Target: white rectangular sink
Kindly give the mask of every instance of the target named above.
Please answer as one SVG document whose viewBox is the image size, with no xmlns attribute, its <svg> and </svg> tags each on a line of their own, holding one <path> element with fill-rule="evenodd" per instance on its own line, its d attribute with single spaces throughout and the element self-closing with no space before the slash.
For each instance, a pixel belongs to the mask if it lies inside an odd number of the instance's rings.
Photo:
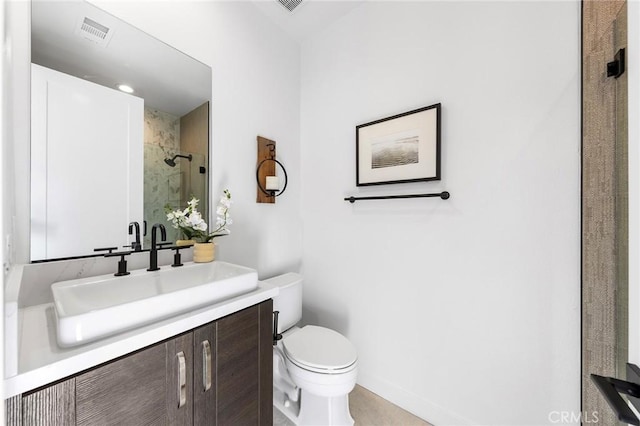
<svg viewBox="0 0 640 426">
<path fill-rule="evenodd" d="M 132 271 L 130 275 L 117 277 L 113 274 L 59 282 L 51 284 L 57 321 L 57 338 L 60 346 L 69 347 L 85 343 L 215 303 L 255 290 L 257 286 L 257 272 L 250 268 L 219 261 L 207 263 L 186 263 L 181 267 L 174 268 L 167 266 L 158 271 L 150 272 L 143 270 Z"/>
</svg>

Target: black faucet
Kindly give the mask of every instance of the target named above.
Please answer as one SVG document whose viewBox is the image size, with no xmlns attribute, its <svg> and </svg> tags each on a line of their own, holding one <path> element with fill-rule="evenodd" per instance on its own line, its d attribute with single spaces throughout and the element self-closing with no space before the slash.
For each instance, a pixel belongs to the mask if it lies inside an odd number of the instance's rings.
<svg viewBox="0 0 640 426">
<path fill-rule="evenodd" d="M 135 242 L 134 242 L 129 246 L 133 249 L 131 250 L 136 251 L 136 252 L 141 250 L 140 233 L 140 226 L 138 222 L 135 221 L 130 223 L 128 227 L 128 231 L 129 235 L 133 235 L 134 227 L 135 229 Z"/>
<path fill-rule="evenodd" d="M 160 269 L 157 264 L 157 257 L 158 245 L 156 241 L 156 231 L 159 227 L 161 234 L 162 241 L 166 241 L 166 230 L 164 225 L 158 223 L 153 225 L 151 232 L 151 240 L 150 259 L 150 263 L 149 267 L 146 271 L 156 271 Z"/>
</svg>

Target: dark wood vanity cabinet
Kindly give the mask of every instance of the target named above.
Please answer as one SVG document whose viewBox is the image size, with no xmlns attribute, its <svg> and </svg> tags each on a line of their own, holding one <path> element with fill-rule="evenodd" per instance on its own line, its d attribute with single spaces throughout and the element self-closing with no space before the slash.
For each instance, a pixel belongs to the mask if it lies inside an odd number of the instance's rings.
<svg viewBox="0 0 640 426">
<path fill-rule="evenodd" d="M 193 350 L 193 333 L 190 332 L 142 350 L 88 371 L 75 377 L 75 424 L 84 426 L 95 425 L 117 425 L 130 424 L 133 418 L 137 424 L 190 424 L 193 404 L 191 383 L 187 379 L 191 373 L 190 369 Z M 184 404 L 179 408 L 180 360 L 177 354 L 181 354 L 184 385 Z"/>
<path fill-rule="evenodd" d="M 272 300 L 263 302 L 162 342 L 112 361 L 49 386 L 6 400 L 7 425 L 118 425 L 141 424 L 166 425 L 257 425 L 272 424 Z"/>
<path fill-rule="evenodd" d="M 218 387 L 217 398 L 217 419 L 219 425 L 236 425 L 271 424 L 273 420 L 273 367 L 272 302 L 270 299 L 264 306 L 260 305 L 259 311 L 245 310 L 217 321 L 217 381 Z"/>
<path fill-rule="evenodd" d="M 193 425 L 271 425 L 273 420 L 273 388 L 272 315 L 273 307 L 272 300 L 260 304 L 220 319 L 193 331 L 194 339 L 194 394 Z M 213 375 L 211 381 L 215 387 L 215 391 L 207 390 L 207 354 L 205 342 L 216 342 L 210 349 L 216 353 L 211 355 L 216 367 L 210 371 Z"/>
</svg>

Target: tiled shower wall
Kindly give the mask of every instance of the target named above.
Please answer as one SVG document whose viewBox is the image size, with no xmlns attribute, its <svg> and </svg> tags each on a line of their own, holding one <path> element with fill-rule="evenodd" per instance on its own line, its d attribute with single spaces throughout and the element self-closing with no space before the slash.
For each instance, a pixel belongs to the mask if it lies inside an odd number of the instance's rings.
<svg viewBox="0 0 640 426">
<path fill-rule="evenodd" d="M 156 223 L 163 223 L 167 229 L 167 239 L 174 242 L 178 237 L 178 231 L 168 226 L 164 208 L 167 203 L 175 208 L 182 207 L 181 194 L 181 172 L 180 167 L 170 167 L 163 161 L 180 152 L 180 118 L 152 108 L 145 107 L 144 114 L 144 218 L 148 226 L 148 233 L 144 240 L 145 247 L 149 246 L 151 226 Z"/>
<path fill-rule="evenodd" d="M 627 295 L 628 243 L 627 103 L 627 80 L 626 73 L 617 79 L 606 76 L 606 67 L 619 49 L 626 46 L 626 1 L 600 1 L 583 1 L 583 76 L 582 229 L 582 405 L 583 415 L 597 417 L 599 424 L 608 425 L 618 424 L 615 416 L 589 378 L 592 373 L 623 378 L 628 349 Z"/>
</svg>

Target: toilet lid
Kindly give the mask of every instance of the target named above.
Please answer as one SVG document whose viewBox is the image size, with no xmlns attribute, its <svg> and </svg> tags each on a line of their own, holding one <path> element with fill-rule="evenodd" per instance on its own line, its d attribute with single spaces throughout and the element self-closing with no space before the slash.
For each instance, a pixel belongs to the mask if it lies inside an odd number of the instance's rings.
<svg viewBox="0 0 640 426">
<path fill-rule="evenodd" d="M 283 344 L 286 356 L 293 362 L 303 368 L 308 367 L 314 370 L 335 370 L 347 368 L 356 362 L 357 358 L 356 349 L 350 341 L 336 331 L 322 327 L 308 325 L 284 339 Z"/>
</svg>

